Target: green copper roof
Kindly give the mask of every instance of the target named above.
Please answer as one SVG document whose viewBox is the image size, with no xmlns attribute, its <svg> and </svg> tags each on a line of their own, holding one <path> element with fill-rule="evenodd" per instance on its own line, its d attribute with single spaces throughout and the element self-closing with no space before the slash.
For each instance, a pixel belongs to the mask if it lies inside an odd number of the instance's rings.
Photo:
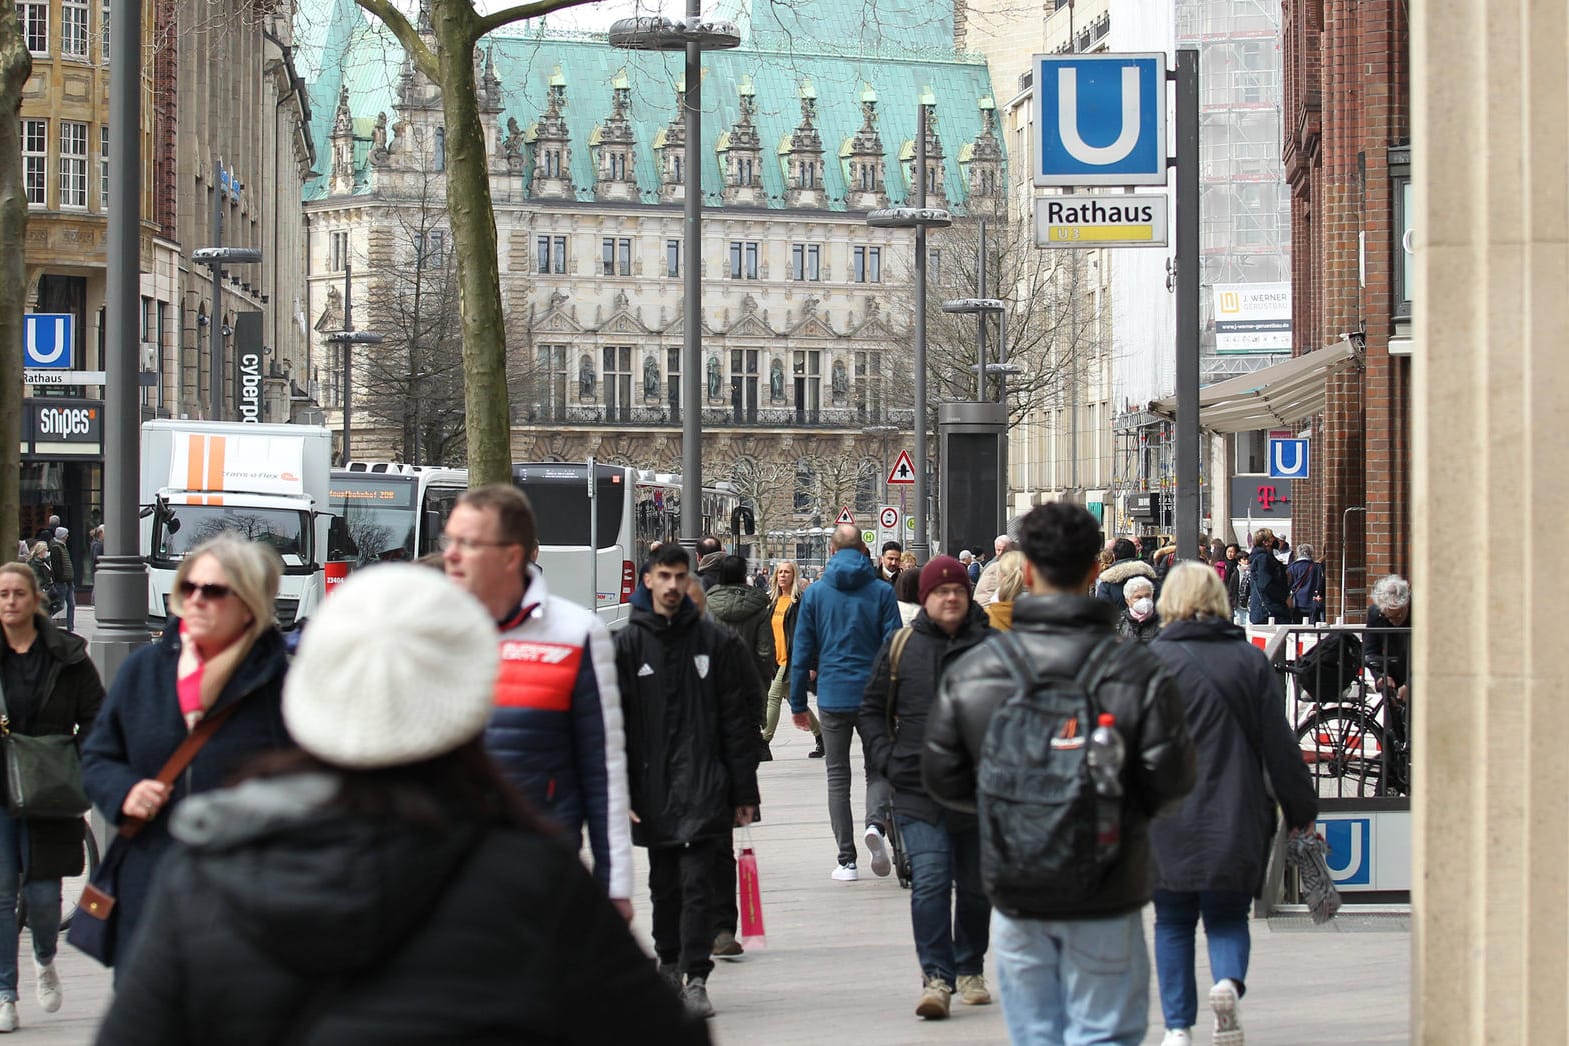
<svg viewBox="0 0 1569 1046">
<path fill-rule="evenodd" d="M 959 166 L 961 148 L 982 131 L 981 106 L 994 95 L 984 58 L 953 52 L 951 19 L 932 14 L 930 0 L 793 0 L 788 9 L 758 0 L 757 11 L 742 11 L 746 0 L 725 0 L 715 16 L 735 18 L 744 31 L 740 49 L 706 53 L 701 95 L 704 196 L 719 205 L 724 183 L 714 146 L 740 119 L 740 94 L 747 84 L 754 93 L 754 121 L 762 147 L 762 185 L 770 206 L 783 206 L 786 183 L 776 143 L 786 141 L 800 123 L 802 97 L 816 97 L 815 123 L 823 145 L 826 191 L 833 209 L 843 209 L 847 172 L 839 159 L 843 144 L 862 127 L 862 99 L 875 100 L 885 160 L 885 181 L 892 203 L 902 203 L 907 183 L 898 158 L 914 140 L 919 98 L 936 103 L 936 128 L 945 152 L 945 183 L 951 205 L 963 209 L 968 184 Z M 636 144 L 633 171 L 645 202 L 657 201 L 659 182 L 654 142 L 677 115 L 676 91 L 683 78 L 682 55 L 612 49 L 599 34 L 553 32 L 535 23 L 519 24 L 492 36 L 481 46 L 492 48 L 505 103 L 501 126 L 511 117 L 527 130 L 545 110 L 549 82 L 559 69 L 566 93 L 564 115 L 571 137 L 571 175 L 579 200 L 594 200 L 595 161 L 589 140 L 612 112 L 612 86 L 623 72 L 630 87 L 629 114 Z M 391 122 L 404 53 L 391 34 L 350 0 L 306 0 L 299 12 L 302 76 L 309 82 L 321 176 L 331 167 L 330 135 L 340 87 L 347 83 L 357 133 L 384 110 Z M 327 196 L 325 176 L 306 184 L 306 200 Z M 356 149 L 357 191 L 365 188 L 364 149 Z"/>
</svg>

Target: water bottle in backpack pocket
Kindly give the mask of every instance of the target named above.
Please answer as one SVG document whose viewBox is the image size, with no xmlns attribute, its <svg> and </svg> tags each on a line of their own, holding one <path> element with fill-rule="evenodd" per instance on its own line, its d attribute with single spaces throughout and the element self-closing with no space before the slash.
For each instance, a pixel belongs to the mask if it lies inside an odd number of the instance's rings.
<svg viewBox="0 0 1569 1046">
<path fill-rule="evenodd" d="M 977 784 L 983 886 L 996 905 L 1006 910 L 1017 897 L 1022 908 L 1045 893 L 1057 906 L 1094 896 L 1120 847 L 1122 742 L 1113 722 L 1104 725 L 1094 695 L 1117 644 L 1114 638 L 1101 641 L 1074 675 L 1038 675 L 1030 667 L 1021 642 L 1013 633 L 1003 633 L 998 641 L 1019 687 L 993 714 L 983 739 Z"/>
</svg>

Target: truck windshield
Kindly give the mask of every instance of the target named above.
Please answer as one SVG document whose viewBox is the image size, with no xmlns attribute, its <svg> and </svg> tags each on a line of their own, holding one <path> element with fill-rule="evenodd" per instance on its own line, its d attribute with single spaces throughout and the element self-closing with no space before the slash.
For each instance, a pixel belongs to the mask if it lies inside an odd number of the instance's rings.
<svg viewBox="0 0 1569 1046">
<path fill-rule="evenodd" d="M 227 532 L 268 545 L 278 553 L 286 567 L 299 567 L 308 564 L 309 514 L 279 508 L 179 505 L 170 504 L 155 525 L 153 540 L 153 557 L 159 560 L 178 561 L 203 542 Z"/>
</svg>

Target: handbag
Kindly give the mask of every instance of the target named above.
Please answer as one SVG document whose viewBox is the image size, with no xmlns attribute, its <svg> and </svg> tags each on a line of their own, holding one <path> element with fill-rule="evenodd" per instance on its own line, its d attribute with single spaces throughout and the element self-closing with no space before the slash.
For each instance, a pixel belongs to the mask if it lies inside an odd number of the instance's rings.
<svg viewBox="0 0 1569 1046">
<path fill-rule="evenodd" d="M 81 764 L 75 736 L 67 734 L 36 736 L 12 732 L 3 691 L 0 687 L 0 746 L 5 756 L 6 809 L 14 819 L 81 817 L 91 807 L 83 789 Z"/>
<path fill-rule="evenodd" d="M 107 966 L 113 966 L 116 951 L 118 923 L 116 894 L 119 888 L 119 877 L 130 843 L 150 822 L 145 818 L 127 816 L 120 824 L 117 835 L 92 879 L 83 890 L 76 913 L 67 932 L 67 942 Z M 182 742 L 156 775 L 156 780 L 171 786 L 207 741 L 238 707 L 237 702 L 217 714 L 204 718 Z"/>
<path fill-rule="evenodd" d="M 766 941 L 757 860 L 753 849 L 749 825 L 746 829 L 746 844 L 742 849 L 737 861 L 739 900 L 739 916 L 742 944 L 748 948 L 766 948 Z"/>
</svg>

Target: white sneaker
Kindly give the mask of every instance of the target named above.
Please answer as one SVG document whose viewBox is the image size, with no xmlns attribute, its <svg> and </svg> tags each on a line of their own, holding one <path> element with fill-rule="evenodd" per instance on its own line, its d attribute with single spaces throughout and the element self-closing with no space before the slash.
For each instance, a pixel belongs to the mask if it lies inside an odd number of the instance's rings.
<svg viewBox="0 0 1569 1046">
<path fill-rule="evenodd" d="M 840 864 L 836 866 L 831 875 L 833 879 L 838 881 L 853 882 L 858 880 L 858 872 L 856 864 L 853 862 L 845 864 Z"/>
<path fill-rule="evenodd" d="M 1192 1046 L 1191 1029 L 1173 1029 L 1167 1028 L 1161 1046 Z"/>
<path fill-rule="evenodd" d="M 1235 981 L 1228 978 L 1220 981 L 1210 990 L 1209 1000 L 1214 1016 L 1214 1034 L 1212 1040 L 1214 1046 L 1244 1046 L 1244 1036 L 1238 1016 L 1239 991 Z"/>
<path fill-rule="evenodd" d="M 879 877 L 887 877 L 891 871 L 891 861 L 883 830 L 873 823 L 867 826 L 864 833 L 864 842 L 871 855 L 871 871 Z"/>
<path fill-rule="evenodd" d="M 0 1033 L 8 1033 L 16 1030 L 19 1025 L 17 1014 L 16 1002 L 12 1000 L 0 1001 Z"/>
<path fill-rule="evenodd" d="M 39 1003 L 44 1012 L 52 1013 L 61 1009 L 63 994 L 60 979 L 53 963 L 41 964 L 35 959 L 34 963 L 36 978 L 36 990 Z"/>
</svg>

